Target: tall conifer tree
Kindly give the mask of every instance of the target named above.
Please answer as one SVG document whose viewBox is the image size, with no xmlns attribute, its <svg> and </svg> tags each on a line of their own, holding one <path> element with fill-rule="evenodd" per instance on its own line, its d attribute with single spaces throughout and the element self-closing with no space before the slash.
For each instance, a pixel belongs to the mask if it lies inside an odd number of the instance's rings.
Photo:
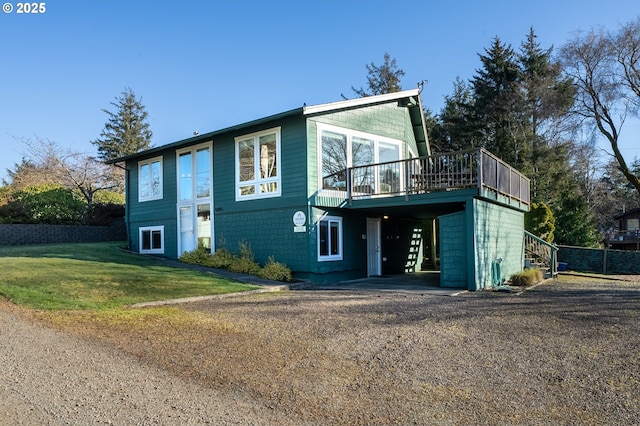
<svg viewBox="0 0 640 426">
<path fill-rule="evenodd" d="M 483 67 L 475 71 L 477 75 L 471 79 L 474 101 L 468 120 L 481 136 L 483 145 L 496 155 L 516 167 L 521 166 L 524 158 L 528 155 L 526 146 L 523 142 L 523 137 L 518 126 L 519 116 L 518 99 L 516 89 L 520 73 L 514 50 L 496 36 L 490 48 L 485 50 L 485 55 L 479 55 Z"/>
<path fill-rule="evenodd" d="M 97 148 L 100 160 L 106 161 L 142 151 L 151 147 L 151 140 L 152 134 L 148 121 L 148 114 L 140 99 L 137 99 L 134 93 L 130 88 L 125 88 L 120 97 L 116 97 L 116 101 L 110 104 L 116 108 L 115 112 L 103 109 L 108 116 L 108 120 L 99 138 L 92 142 Z"/>
<path fill-rule="evenodd" d="M 521 132 L 529 149 L 530 156 L 527 162 L 523 163 L 523 171 L 531 177 L 532 197 L 534 201 L 542 201 L 552 204 L 558 197 L 557 191 L 564 191 L 558 184 L 569 167 L 569 150 L 564 139 L 567 135 L 566 115 L 573 103 L 574 88 L 571 80 L 563 77 L 561 64 L 552 60 L 552 48 L 542 50 L 532 27 L 526 40 L 522 43 L 518 58 L 520 73 L 518 84 L 518 92 L 521 101 L 520 105 L 522 118 L 520 122 Z"/>
<path fill-rule="evenodd" d="M 368 91 L 362 88 L 356 90 L 352 85 L 352 89 L 357 96 L 362 97 L 378 95 L 398 92 L 402 90 L 400 83 L 400 79 L 405 73 L 402 69 L 398 69 L 395 58 L 391 59 L 390 54 L 384 53 L 384 63 L 378 67 L 373 63 L 365 65 L 369 74 L 367 78 L 369 89 Z"/>
</svg>

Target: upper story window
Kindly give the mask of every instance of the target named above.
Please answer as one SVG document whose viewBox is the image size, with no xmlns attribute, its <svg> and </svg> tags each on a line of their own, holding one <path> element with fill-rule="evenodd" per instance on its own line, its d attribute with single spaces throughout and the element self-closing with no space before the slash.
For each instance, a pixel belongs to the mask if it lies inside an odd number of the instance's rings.
<svg viewBox="0 0 640 426">
<path fill-rule="evenodd" d="M 138 192 L 138 196 L 139 202 L 161 199 L 163 198 L 163 182 L 162 157 L 157 157 L 150 159 L 138 162 L 138 181 L 139 185 Z"/>
<path fill-rule="evenodd" d="M 212 168 L 211 143 L 205 144 L 177 151 L 178 165 L 178 169 L 177 173 L 178 179 L 178 200 L 183 201 L 210 198 L 212 191 Z"/>
<path fill-rule="evenodd" d="M 235 138 L 236 172 L 236 201 L 281 196 L 280 145 L 280 127 Z"/>
<path fill-rule="evenodd" d="M 366 166 L 374 164 L 393 162 L 401 159 L 402 145 L 401 141 L 366 133 L 318 123 L 319 152 L 321 176 L 320 189 L 346 191 L 347 187 L 346 177 L 346 169 L 351 167 Z M 374 169 L 362 169 L 360 173 L 354 174 L 353 190 L 362 190 L 366 192 L 372 192 L 377 188 L 382 192 L 389 192 L 399 180 L 398 171 L 398 164 L 393 164 L 382 165 Z"/>
</svg>

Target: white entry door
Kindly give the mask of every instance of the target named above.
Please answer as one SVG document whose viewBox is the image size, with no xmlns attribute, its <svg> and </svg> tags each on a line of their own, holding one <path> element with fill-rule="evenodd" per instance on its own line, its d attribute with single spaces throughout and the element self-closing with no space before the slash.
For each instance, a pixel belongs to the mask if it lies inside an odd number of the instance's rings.
<svg viewBox="0 0 640 426">
<path fill-rule="evenodd" d="M 379 218 L 367 218 L 367 276 L 381 276 L 381 222 Z"/>
</svg>

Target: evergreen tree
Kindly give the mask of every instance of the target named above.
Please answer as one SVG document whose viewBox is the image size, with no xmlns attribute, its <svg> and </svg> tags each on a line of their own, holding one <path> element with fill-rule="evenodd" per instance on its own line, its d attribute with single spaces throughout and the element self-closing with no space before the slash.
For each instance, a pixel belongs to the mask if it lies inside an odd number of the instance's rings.
<svg viewBox="0 0 640 426">
<path fill-rule="evenodd" d="M 574 190 L 566 193 L 554 210 L 555 221 L 555 240 L 558 244 L 585 247 L 595 247 L 602 241 L 596 230 L 596 221 L 590 210 L 587 202 L 581 195 L 578 189 L 574 187 Z"/>
<path fill-rule="evenodd" d="M 134 93 L 130 88 L 125 88 L 120 97 L 116 97 L 116 101 L 110 104 L 116 108 L 115 112 L 103 109 L 108 116 L 108 120 L 98 139 L 92 142 L 97 148 L 100 160 L 106 161 L 142 151 L 151 147 L 151 141 L 152 133 L 147 119 L 148 114 L 140 99 L 137 99 Z"/>
<path fill-rule="evenodd" d="M 520 124 L 530 154 L 529 162 L 523 164 L 523 172 L 531 177 L 532 199 L 549 202 L 552 197 L 550 193 L 557 191 L 557 171 L 565 171 L 568 166 L 568 149 L 562 138 L 567 131 L 567 121 L 565 117 L 573 102 L 574 89 L 571 80 L 563 77 L 561 64 L 552 61 L 552 48 L 543 50 L 537 41 L 532 27 L 526 41 L 522 44 L 518 58 L 520 69 L 520 77 L 518 83 L 518 93 L 521 99 L 522 117 Z"/>
<path fill-rule="evenodd" d="M 473 106 L 473 101 L 471 89 L 467 83 L 458 77 L 454 83 L 453 94 L 445 96 L 445 103 L 440 113 L 436 119 L 436 123 L 429 135 L 430 143 L 438 148 L 441 152 L 462 150 L 474 147 L 481 146 L 481 134 L 477 129 L 469 125 L 467 117 Z"/>
<path fill-rule="evenodd" d="M 520 76 L 516 55 L 510 45 L 506 45 L 496 36 L 490 49 L 486 49 L 484 55 L 479 55 L 482 65 L 481 69 L 476 70 L 476 76 L 471 79 L 474 102 L 467 119 L 469 123 L 481 137 L 482 145 L 494 154 L 518 169 L 528 157 L 528 148 L 520 125 L 521 119 L 521 109 L 516 91 L 518 80 Z"/>
<path fill-rule="evenodd" d="M 373 63 L 366 65 L 368 73 L 368 91 L 362 88 L 356 90 L 352 85 L 352 89 L 357 96 L 362 97 L 398 92 L 402 90 L 400 84 L 400 77 L 404 76 L 405 72 L 397 67 L 395 58 L 391 59 L 389 54 L 385 52 L 383 65 L 377 66 Z"/>
<path fill-rule="evenodd" d="M 540 238 L 548 242 L 554 242 L 555 219 L 551 210 L 544 202 L 537 204 L 539 203 L 531 203 L 530 211 L 526 213 L 524 219 L 525 229 Z"/>
</svg>

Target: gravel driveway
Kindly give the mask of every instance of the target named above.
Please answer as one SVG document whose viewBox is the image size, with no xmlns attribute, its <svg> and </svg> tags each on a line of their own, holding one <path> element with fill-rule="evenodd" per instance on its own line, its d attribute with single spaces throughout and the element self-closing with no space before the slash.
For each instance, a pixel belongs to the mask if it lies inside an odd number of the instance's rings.
<svg viewBox="0 0 640 426">
<path fill-rule="evenodd" d="M 74 320 L 60 332 L 32 322 L 6 304 L 0 304 L 0 364 L 3 369 L 0 405 L 0 424 L 233 424 L 351 424 L 355 425 L 546 424 L 639 424 L 640 412 L 640 282 L 603 281 L 567 282 L 560 280 L 517 295 L 487 292 L 466 293 L 455 297 L 417 293 L 349 291 L 297 291 L 259 294 L 194 303 L 166 309 L 179 309 L 195 322 L 158 323 L 151 320 L 138 328 L 125 324 L 101 324 L 81 314 L 68 313 Z"/>
</svg>

